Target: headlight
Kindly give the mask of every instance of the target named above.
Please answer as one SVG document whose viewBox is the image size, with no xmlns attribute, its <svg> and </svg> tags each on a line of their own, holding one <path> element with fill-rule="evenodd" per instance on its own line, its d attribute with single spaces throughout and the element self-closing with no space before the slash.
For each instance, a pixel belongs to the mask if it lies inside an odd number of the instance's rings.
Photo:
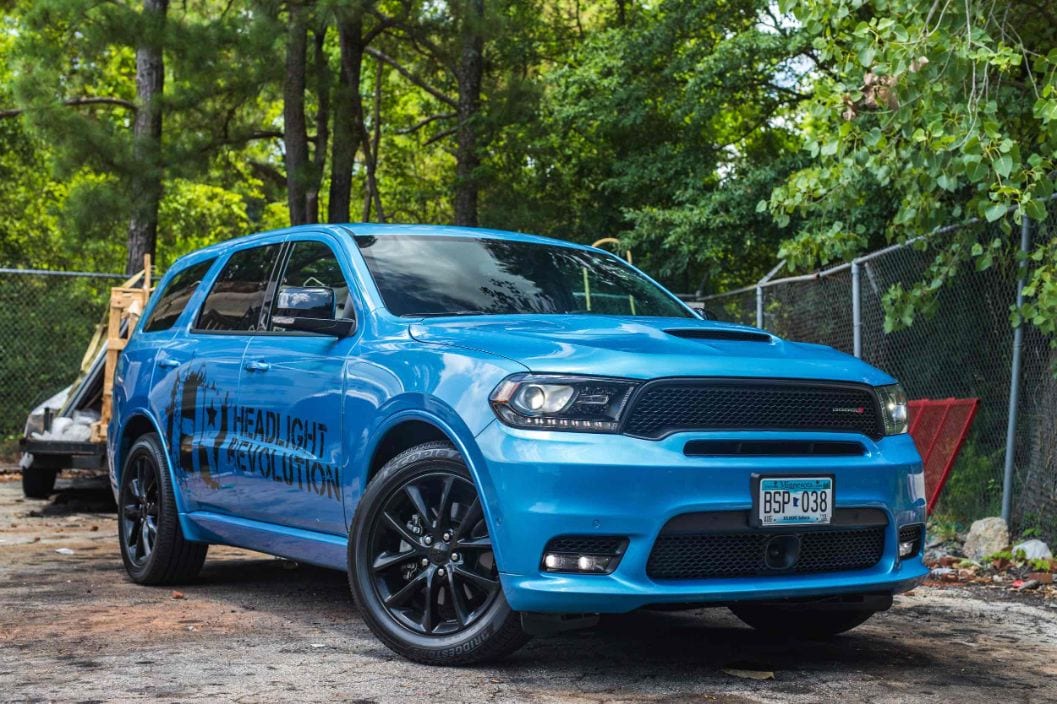
<svg viewBox="0 0 1057 704">
<path fill-rule="evenodd" d="M 540 374 L 517 374 L 502 381 L 491 394 L 490 400 L 497 417 L 508 425 L 520 428 L 590 432 L 614 432 L 618 429 L 621 415 L 636 383 L 628 381 L 594 377 L 570 377 Z"/>
<path fill-rule="evenodd" d="M 880 400 L 883 420 L 886 435 L 894 435 L 908 432 L 908 409 L 906 393 L 900 383 L 881 387 L 877 387 L 876 391 Z"/>
</svg>

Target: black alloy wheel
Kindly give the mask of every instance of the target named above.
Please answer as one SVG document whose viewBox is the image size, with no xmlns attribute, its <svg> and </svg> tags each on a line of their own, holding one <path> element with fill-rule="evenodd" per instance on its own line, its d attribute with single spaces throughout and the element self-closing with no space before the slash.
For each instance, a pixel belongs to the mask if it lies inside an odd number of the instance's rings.
<svg viewBox="0 0 1057 704">
<path fill-rule="evenodd" d="M 148 585 L 174 584 L 188 581 L 196 577 L 204 562 L 209 544 L 185 540 L 179 521 L 175 493 L 167 468 L 163 447 L 157 435 L 151 433 L 139 437 L 129 449 L 122 467 L 118 499 L 119 521 L 118 530 L 122 559 L 130 578 L 136 583 Z"/>
<path fill-rule="evenodd" d="M 159 478 L 156 469 L 144 453 L 136 457 L 127 471 L 131 471 L 128 488 L 121 507 L 122 537 L 125 553 L 135 567 L 142 567 L 149 559 L 153 551 L 157 539 L 159 511 Z"/>
<path fill-rule="evenodd" d="M 386 463 L 368 485 L 359 502 L 350 532 L 348 569 L 350 586 L 364 621 L 387 647 L 411 660 L 434 665 L 454 666 L 497 660 L 515 651 L 529 639 L 520 626 L 520 615 L 510 609 L 501 586 L 499 570 L 483 506 L 476 485 L 458 451 L 446 442 L 432 441 L 406 450 Z"/>
<path fill-rule="evenodd" d="M 390 616 L 411 630 L 427 635 L 456 633 L 469 627 L 485 613 L 499 591 L 499 577 L 479 498 L 471 481 L 450 471 L 441 470 L 416 477 L 401 484 L 390 494 L 372 532 L 370 558 L 375 590 Z"/>
</svg>

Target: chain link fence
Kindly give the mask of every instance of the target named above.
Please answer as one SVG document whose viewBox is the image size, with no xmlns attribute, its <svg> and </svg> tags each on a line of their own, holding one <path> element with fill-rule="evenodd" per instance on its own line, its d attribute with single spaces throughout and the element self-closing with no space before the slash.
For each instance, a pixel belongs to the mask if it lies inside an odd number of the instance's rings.
<svg viewBox="0 0 1057 704">
<path fill-rule="evenodd" d="M 859 353 L 864 360 L 900 378 L 912 398 L 978 397 L 981 402 L 970 436 L 963 447 L 937 510 L 965 521 L 1000 512 L 1014 337 L 1008 318 L 1016 295 L 1017 270 L 1014 262 L 998 261 L 986 271 L 963 270 L 939 293 L 933 314 L 919 315 L 910 328 L 885 334 L 883 296 L 897 283 L 907 287 L 922 279 L 934 255 L 924 238 L 915 246 L 894 246 L 811 275 L 766 280 L 757 285 L 707 298 L 705 303 L 724 319 L 762 326 L 786 338 L 823 343 L 853 354 L 856 350 L 855 322 L 859 322 Z M 106 312 L 109 290 L 125 278 L 118 274 L 0 269 L 0 453 L 11 458 L 29 411 L 77 378 L 86 348 Z M 1036 528 L 1057 538 L 1057 354 L 1051 340 L 1030 326 L 1023 335 L 1022 368 L 1015 440 L 1013 520 L 1019 529 Z M 979 241 L 985 244 L 1002 233 L 977 223 Z M 859 317 L 854 313 L 856 281 L 859 289 Z M 1035 237 L 1050 237 L 1048 229 Z"/>
<path fill-rule="evenodd" d="M 896 284 L 908 289 L 923 278 L 936 253 L 928 245 L 942 242 L 946 228 L 911 245 L 893 246 L 811 275 L 762 280 L 759 284 L 706 298 L 704 302 L 723 319 L 761 326 L 787 339 L 822 343 L 855 355 L 899 378 L 912 398 L 979 397 L 980 408 L 935 512 L 966 522 L 1001 511 L 1014 338 L 1009 316 L 1016 299 L 1018 270 L 1015 261 L 998 261 L 982 272 L 966 266 L 940 291 L 931 313 L 920 313 L 909 328 L 885 333 L 883 297 Z M 1046 336 L 1028 325 L 1023 332 L 1022 367 L 1015 439 L 1012 517 L 1015 528 L 1036 528 L 1052 538 L 1057 536 L 1057 351 Z M 986 246 L 996 237 L 1009 238 L 994 225 L 974 224 L 977 241 Z M 1050 230 L 1034 233 L 1035 238 L 1049 238 Z M 1042 228 L 1052 228 L 1053 217 Z"/>
<path fill-rule="evenodd" d="M 0 269 L 0 455 L 9 461 L 17 452 L 17 441 L 21 436 L 28 413 L 36 406 L 71 384 L 78 375 L 86 349 L 101 322 L 108 306 L 110 288 L 121 283 L 126 277 L 116 274 L 7 269 Z"/>
</svg>

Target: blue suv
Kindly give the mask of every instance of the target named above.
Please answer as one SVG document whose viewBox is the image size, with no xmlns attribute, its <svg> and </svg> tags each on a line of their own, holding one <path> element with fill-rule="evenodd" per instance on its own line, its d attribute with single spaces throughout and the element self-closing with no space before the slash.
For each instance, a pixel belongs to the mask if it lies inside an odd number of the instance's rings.
<svg viewBox="0 0 1057 704">
<path fill-rule="evenodd" d="M 589 625 L 598 615 L 644 608 L 725 606 L 754 628 L 805 637 L 827 636 L 855 627 L 921 580 L 925 509 L 922 462 L 907 431 L 907 398 L 893 378 L 853 358 L 820 345 L 786 342 L 758 329 L 706 320 L 628 263 L 600 250 L 529 235 L 450 227 L 360 224 L 300 227 L 227 241 L 181 258 L 161 281 L 117 367 L 108 447 L 110 478 L 120 507 L 119 542 L 129 576 L 140 584 L 167 584 L 195 577 L 211 544 L 232 545 L 345 571 L 364 621 L 389 648 L 415 661 L 456 665 L 502 657 L 536 634 Z"/>
</svg>

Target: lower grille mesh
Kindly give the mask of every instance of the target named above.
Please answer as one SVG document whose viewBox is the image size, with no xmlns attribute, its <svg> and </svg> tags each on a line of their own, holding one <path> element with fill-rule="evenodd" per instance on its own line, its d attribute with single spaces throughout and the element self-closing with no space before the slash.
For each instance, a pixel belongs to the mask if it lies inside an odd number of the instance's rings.
<svg viewBox="0 0 1057 704">
<path fill-rule="evenodd" d="M 623 553 L 627 541 L 626 537 L 616 536 L 567 535 L 552 539 L 545 548 L 544 553 L 566 553 L 604 555 L 618 555 Z"/>
<path fill-rule="evenodd" d="M 764 532 L 733 532 L 729 533 L 677 533 L 660 535 L 654 545 L 647 564 L 647 575 L 655 579 L 692 579 L 749 576 L 784 573 L 767 567 L 765 563 L 765 549 L 768 542 L 776 533 Z M 876 565 L 883 555 L 886 526 L 854 527 L 798 533 L 800 540 L 799 557 L 788 572 L 813 573 L 864 569 Z"/>
</svg>

